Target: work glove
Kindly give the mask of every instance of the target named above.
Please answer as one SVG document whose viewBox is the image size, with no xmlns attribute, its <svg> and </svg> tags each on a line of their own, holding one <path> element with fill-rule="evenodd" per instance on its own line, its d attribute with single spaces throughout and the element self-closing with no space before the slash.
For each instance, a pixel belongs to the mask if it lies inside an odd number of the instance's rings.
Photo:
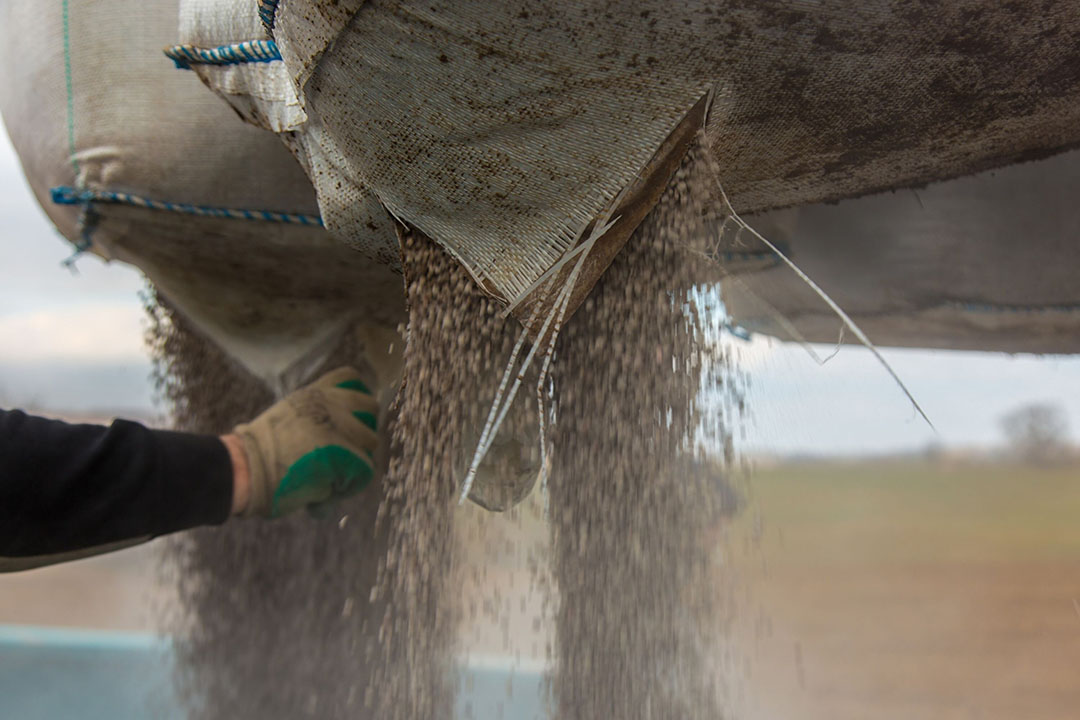
<svg viewBox="0 0 1080 720">
<path fill-rule="evenodd" d="M 250 497 L 244 514 L 276 518 L 304 507 L 317 512 L 332 502 L 363 490 L 373 479 L 378 404 L 354 368 L 343 367 L 328 373 L 313 383 L 290 394 L 249 423 L 238 425 L 233 431 L 242 441 L 250 474 Z"/>
</svg>

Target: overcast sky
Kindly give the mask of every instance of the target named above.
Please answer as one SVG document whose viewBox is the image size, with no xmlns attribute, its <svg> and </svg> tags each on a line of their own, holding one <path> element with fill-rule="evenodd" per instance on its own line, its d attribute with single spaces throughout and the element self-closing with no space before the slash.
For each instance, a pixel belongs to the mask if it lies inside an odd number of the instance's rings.
<svg viewBox="0 0 1080 720">
<path fill-rule="evenodd" d="M 1080 442 L 1080 359 L 1073 357 L 1006 356 L 1002 354 L 888 350 L 884 353 L 938 427 L 937 436 L 917 417 L 899 389 L 866 351 L 848 346 L 824 366 L 817 365 L 802 348 L 757 338 L 750 344 L 732 340 L 745 356 L 752 383 L 744 449 L 792 452 L 860 454 L 918 449 L 930 443 L 989 447 L 1001 442 L 999 419 L 1007 411 L 1025 403 L 1048 402 L 1060 405 L 1067 413 L 1073 438 Z M 5 133 L 0 136 L 0 327 L 0 406 L 30 406 L 58 411 L 127 410 L 143 415 L 154 412 L 149 360 L 142 346 L 143 315 L 138 295 L 144 284 L 139 272 L 118 264 L 108 265 L 88 255 L 78 261 L 78 275 L 60 267 L 71 247 L 57 234 L 30 193 Z M 826 356 L 832 348 L 819 349 Z"/>
<path fill-rule="evenodd" d="M 916 414 L 910 402 L 867 350 L 848 345 L 822 366 L 799 346 L 758 338 L 753 341 L 748 372 L 751 381 L 749 409 L 751 430 L 743 448 L 816 454 L 829 453 L 856 454 L 901 452 L 921 449 L 930 444 L 991 448 L 1003 442 L 999 421 L 1004 414 L 1024 404 L 1047 403 L 1060 406 L 1067 416 L 1073 441 L 1080 443 L 1080 359 L 1076 356 L 1042 356 L 993 353 L 885 349 L 881 351 L 935 425 L 936 433 Z M 834 348 L 815 345 L 818 356 L 827 357 Z"/>
<path fill-rule="evenodd" d="M 89 254 L 77 261 L 78 275 L 62 267 L 60 262 L 71 255 L 71 246 L 58 234 L 32 196 L 5 132 L 0 134 L 0 340 L 0 406 L 33 406 L 57 410 L 132 409 L 144 412 L 151 406 L 152 393 L 147 379 L 151 366 L 142 344 L 142 313 L 138 294 L 144 285 L 140 273 L 126 266 L 104 263 Z"/>
</svg>

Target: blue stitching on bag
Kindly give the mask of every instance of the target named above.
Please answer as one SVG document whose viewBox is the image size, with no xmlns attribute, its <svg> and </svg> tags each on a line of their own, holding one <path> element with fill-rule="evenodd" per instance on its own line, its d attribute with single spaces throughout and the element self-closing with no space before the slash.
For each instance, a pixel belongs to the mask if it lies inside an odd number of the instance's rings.
<svg viewBox="0 0 1080 720">
<path fill-rule="evenodd" d="M 76 182 L 82 182 L 80 166 L 77 154 L 75 138 L 74 101 L 72 73 L 70 33 L 70 0 L 63 0 L 62 7 L 64 61 L 66 96 L 66 114 L 68 149 L 69 157 Z M 67 259 L 61 261 L 61 265 L 71 271 L 76 272 L 75 264 L 79 257 L 93 246 L 92 235 L 97 224 L 98 216 L 94 211 L 92 203 L 88 200 L 81 203 L 82 207 L 77 222 L 79 239 L 73 243 L 73 252 Z"/>
<path fill-rule="evenodd" d="M 178 69 L 191 69 L 191 64 L 222 65 L 280 61 L 282 57 L 274 40 L 253 40 L 211 48 L 201 48 L 188 44 L 176 45 L 163 49 L 164 54 L 174 62 Z"/>
<path fill-rule="evenodd" d="M 52 201 L 57 204 L 66 205 L 82 205 L 87 208 L 92 203 L 118 204 L 203 217 L 261 221 L 288 224 L 323 227 L 323 222 L 320 216 L 297 213 L 281 213 L 269 211 L 227 208 L 186 204 L 152 199 L 127 193 L 97 190 L 82 190 L 67 186 L 61 186 L 50 189 Z M 96 225 L 96 217 L 90 219 Z M 92 231 L 92 225 L 86 225 Z"/>
<path fill-rule="evenodd" d="M 278 11 L 279 0 L 258 0 L 257 8 L 259 17 L 268 34 L 272 36 L 275 24 L 277 9 Z"/>
</svg>

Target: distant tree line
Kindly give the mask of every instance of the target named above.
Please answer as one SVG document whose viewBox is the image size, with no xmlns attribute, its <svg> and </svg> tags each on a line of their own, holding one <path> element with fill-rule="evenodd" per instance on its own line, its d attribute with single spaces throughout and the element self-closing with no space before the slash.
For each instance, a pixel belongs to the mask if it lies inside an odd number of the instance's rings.
<svg viewBox="0 0 1080 720">
<path fill-rule="evenodd" d="M 1035 465 L 1052 465 L 1068 461 L 1074 453 L 1069 441 L 1068 425 L 1065 414 L 1061 407 L 1048 403 L 1025 405 L 1014 410 L 1002 417 L 1001 424 L 1010 453 L 1020 461 Z"/>
</svg>

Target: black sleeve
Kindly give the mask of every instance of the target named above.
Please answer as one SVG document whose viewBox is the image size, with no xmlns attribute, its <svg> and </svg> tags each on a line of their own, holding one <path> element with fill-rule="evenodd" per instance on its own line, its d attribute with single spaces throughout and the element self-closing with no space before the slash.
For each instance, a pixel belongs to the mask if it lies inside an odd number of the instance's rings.
<svg viewBox="0 0 1080 720">
<path fill-rule="evenodd" d="M 111 426 L 73 425 L 0 409 L 0 557 L 22 557 L 65 552 L 132 538 L 160 535 L 200 525 L 223 523 L 229 515 L 232 497 L 232 466 L 228 452 L 218 437 L 152 430 L 133 422 L 117 420 Z"/>
</svg>

